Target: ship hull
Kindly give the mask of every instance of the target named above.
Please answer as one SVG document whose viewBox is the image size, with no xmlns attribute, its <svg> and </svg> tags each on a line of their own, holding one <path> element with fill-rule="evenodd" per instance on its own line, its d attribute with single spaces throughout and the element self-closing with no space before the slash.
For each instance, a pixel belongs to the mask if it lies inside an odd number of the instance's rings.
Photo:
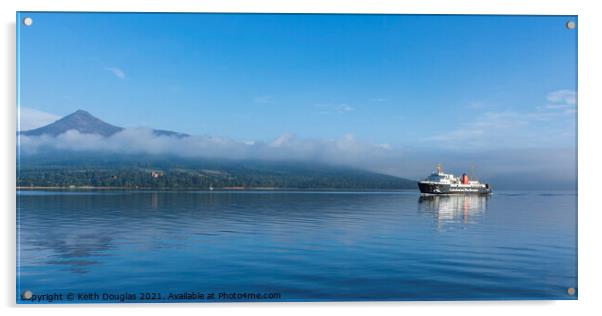
<svg viewBox="0 0 602 316">
<path fill-rule="evenodd" d="M 448 184 L 430 183 L 422 182 L 418 182 L 418 186 L 422 194 L 443 194 L 441 195 L 450 194 L 487 194 L 491 193 L 491 189 L 489 186 L 483 187 L 478 187 L 456 186 Z"/>
</svg>

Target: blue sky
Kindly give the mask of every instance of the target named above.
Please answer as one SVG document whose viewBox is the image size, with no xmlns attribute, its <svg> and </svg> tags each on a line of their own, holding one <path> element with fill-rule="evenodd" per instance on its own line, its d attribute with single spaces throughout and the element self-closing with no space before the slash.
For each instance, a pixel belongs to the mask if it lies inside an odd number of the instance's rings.
<svg viewBox="0 0 602 316">
<path fill-rule="evenodd" d="M 564 16 L 448 16 L 370 15 L 111 14 L 23 13 L 18 17 L 31 16 L 34 25 L 27 27 L 19 23 L 20 107 L 48 119 L 84 109 L 112 124 L 128 127 L 144 126 L 173 130 L 196 135 L 215 135 L 232 139 L 269 141 L 288 134 L 305 139 L 336 139 L 350 135 L 362 141 L 404 149 L 429 152 L 429 148 L 445 151 L 489 152 L 501 149 L 575 149 L 577 32 L 566 28 L 564 23 L 577 18 Z"/>
</svg>

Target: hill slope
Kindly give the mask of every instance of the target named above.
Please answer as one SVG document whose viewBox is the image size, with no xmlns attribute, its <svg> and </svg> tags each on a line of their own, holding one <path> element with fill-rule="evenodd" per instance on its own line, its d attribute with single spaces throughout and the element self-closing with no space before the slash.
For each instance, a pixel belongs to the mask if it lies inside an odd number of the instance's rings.
<svg viewBox="0 0 602 316">
<path fill-rule="evenodd" d="M 186 159 L 176 157 L 142 156 L 107 156 L 97 155 L 85 157 L 81 155 L 72 156 L 68 159 L 46 157 L 29 157 L 21 159 L 18 168 L 17 185 L 23 187 L 62 187 L 77 186 L 142 188 L 187 188 L 206 189 L 210 187 L 250 189 L 256 188 L 291 189 L 385 189 L 391 190 L 402 189 L 412 189 L 416 187 L 415 181 L 353 168 L 306 162 L 279 161 Z"/>
</svg>

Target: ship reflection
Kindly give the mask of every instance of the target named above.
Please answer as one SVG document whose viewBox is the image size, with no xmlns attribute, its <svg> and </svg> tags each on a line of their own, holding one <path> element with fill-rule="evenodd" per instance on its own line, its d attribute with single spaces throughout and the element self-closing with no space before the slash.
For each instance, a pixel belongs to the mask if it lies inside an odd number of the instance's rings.
<svg viewBox="0 0 602 316">
<path fill-rule="evenodd" d="M 420 212 L 429 213 L 435 218 L 439 225 L 452 222 L 456 223 L 460 222 L 466 224 L 476 223 L 478 219 L 487 209 L 488 196 L 480 195 L 430 195 L 426 196 L 420 196 L 418 203 L 418 208 Z"/>
</svg>

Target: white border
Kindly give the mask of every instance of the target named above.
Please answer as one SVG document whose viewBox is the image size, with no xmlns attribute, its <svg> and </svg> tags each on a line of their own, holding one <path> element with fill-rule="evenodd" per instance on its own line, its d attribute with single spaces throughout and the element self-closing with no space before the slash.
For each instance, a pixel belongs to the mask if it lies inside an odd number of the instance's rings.
<svg viewBox="0 0 602 316">
<path fill-rule="evenodd" d="M 170 309 L 179 314 L 204 314 L 241 313 L 257 315 L 279 315 L 284 314 L 303 315 L 317 313 L 339 313 L 347 315 L 362 315 L 368 313 L 407 315 L 418 313 L 472 315 L 544 314 L 549 315 L 590 314 L 597 310 L 602 310 L 600 292 L 601 249 L 599 245 L 602 207 L 597 203 L 596 196 L 598 189 L 595 180 L 601 178 L 599 164 L 602 160 L 600 153 L 600 109 L 602 102 L 599 92 L 602 88 L 600 59 L 602 55 L 600 40 L 602 32 L 602 13 L 595 1 L 515 0 L 498 1 L 442 0 L 403 1 L 309 0 L 220 0 L 201 1 L 183 0 L 144 1 L 128 0 L 78 1 L 58 0 L 7 0 L 0 2 L 2 23 L 1 68 L 3 73 L 0 77 L 2 93 L 2 154 L 0 191 L 2 204 L 2 247 L 0 300 L 3 312 L 31 314 L 41 312 L 50 314 L 71 315 L 89 314 L 98 315 L 115 312 L 163 315 Z M 578 14 L 579 20 L 579 145 L 579 301 L 464 302 L 306 303 L 182 304 L 138 305 L 15 306 L 15 116 L 15 12 L 19 11 L 67 11 L 230 12 L 382 13 L 468 14 Z"/>
</svg>

